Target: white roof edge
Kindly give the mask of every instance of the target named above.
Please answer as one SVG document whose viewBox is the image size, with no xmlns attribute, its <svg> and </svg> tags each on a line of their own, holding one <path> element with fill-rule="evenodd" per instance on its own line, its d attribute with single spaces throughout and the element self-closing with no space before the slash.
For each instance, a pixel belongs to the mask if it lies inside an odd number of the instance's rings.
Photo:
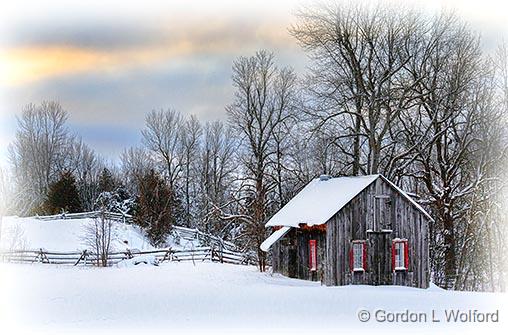
<svg viewBox="0 0 508 335">
<path fill-rule="evenodd" d="M 270 247 L 277 241 L 285 235 L 292 227 L 286 226 L 279 229 L 274 232 L 260 245 L 260 249 L 263 251 L 267 252 Z"/>
<path fill-rule="evenodd" d="M 415 200 L 410 197 L 407 193 L 397 186 L 387 178 L 382 175 L 378 175 L 391 186 L 395 189 L 405 198 L 411 203 L 430 220 L 434 222 L 434 220 L 427 211 L 424 210 Z"/>
</svg>

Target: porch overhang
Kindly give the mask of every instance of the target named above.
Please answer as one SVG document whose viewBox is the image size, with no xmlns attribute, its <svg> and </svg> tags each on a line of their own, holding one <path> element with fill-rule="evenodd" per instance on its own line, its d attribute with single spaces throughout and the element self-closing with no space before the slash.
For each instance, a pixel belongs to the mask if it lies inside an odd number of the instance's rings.
<svg viewBox="0 0 508 335">
<path fill-rule="evenodd" d="M 285 226 L 273 232 L 262 244 L 261 243 L 260 249 L 266 252 L 267 252 L 270 247 L 287 233 L 292 227 Z"/>
</svg>

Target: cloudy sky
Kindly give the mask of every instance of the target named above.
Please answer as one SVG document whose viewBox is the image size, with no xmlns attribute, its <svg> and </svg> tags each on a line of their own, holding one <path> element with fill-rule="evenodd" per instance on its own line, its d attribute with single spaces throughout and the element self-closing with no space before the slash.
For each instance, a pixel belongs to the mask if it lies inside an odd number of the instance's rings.
<svg viewBox="0 0 508 335">
<path fill-rule="evenodd" d="M 277 1 L 273 0 L 249 1 L 194 1 L 184 0 L 167 2 L 143 1 L 127 5 L 122 1 L 82 1 L 73 3 L 69 1 L 40 1 L 31 3 L 18 0 L 1 11 L 0 18 L 0 163 L 6 161 L 7 146 L 14 136 L 17 115 L 25 104 L 57 99 L 69 113 L 69 127 L 100 153 L 115 161 L 124 148 L 138 144 L 145 113 L 155 108 L 175 108 L 186 114 L 194 114 L 204 121 L 226 118 L 224 107 L 232 100 L 231 67 L 233 60 L 242 55 L 250 55 L 262 48 L 274 51 L 280 64 L 293 66 L 299 74 L 304 74 L 307 58 L 286 30 L 293 21 L 296 8 L 313 1 Z M 442 8 L 455 9 L 475 29 L 482 32 L 485 50 L 491 50 L 508 32 L 505 6 L 501 0 L 464 1 L 458 0 L 406 0 L 428 11 L 437 11 Z"/>
</svg>

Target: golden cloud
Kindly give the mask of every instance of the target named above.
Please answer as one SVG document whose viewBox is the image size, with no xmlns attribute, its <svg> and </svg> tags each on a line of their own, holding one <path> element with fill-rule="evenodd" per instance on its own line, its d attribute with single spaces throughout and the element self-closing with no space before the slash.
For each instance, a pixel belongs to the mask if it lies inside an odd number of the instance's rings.
<svg viewBox="0 0 508 335">
<path fill-rule="evenodd" d="M 235 29 L 230 22 L 217 21 L 208 23 L 207 27 L 182 27 L 176 31 L 165 31 L 150 43 L 142 44 L 136 44 L 122 48 L 103 48 L 85 47 L 77 45 L 18 46 L 4 49 L 0 49 L 0 70 L 3 75 L 0 79 L 0 85 L 12 86 L 25 84 L 50 77 L 87 72 L 107 72 L 112 73 L 126 70 L 134 67 L 153 66 L 163 62 L 169 62 L 179 57 L 193 55 L 228 54 L 241 52 L 246 49 L 256 48 L 259 44 L 274 48 L 279 44 L 283 46 L 288 44 L 289 36 L 284 28 L 279 26 L 275 27 L 271 25 L 245 26 L 241 29 Z"/>
<path fill-rule="evenodd" d="M 68 73 L 74 71 L 83 71 L 90 68 L 95 64 L 106 62 L 106 55 L 102 55 L 95 52 L 66 47 L 54 47 L 20 48 L 4 51 L 0 53 L 0 62 L 3 75 L 1 79 L 1 84 L 8 85 L 14 85 L 23 84 L 41 78 Z"/>
<path fill-rule="evenodd" d="M 0 53 L 0 68 L 3 75 L 0 81 L 1 85 L 20 85 L 49 77 L 90 71 L 113 72 L 134 66 L 146 65 L 160 60 L 169 57 L 190 52 L 190 47 L 187 43 L 183 43 L 170 49 L 157 48 L 121 51 L 109 51 L 63 46 L 54 46 L 11 49 Z"/>
</svg>

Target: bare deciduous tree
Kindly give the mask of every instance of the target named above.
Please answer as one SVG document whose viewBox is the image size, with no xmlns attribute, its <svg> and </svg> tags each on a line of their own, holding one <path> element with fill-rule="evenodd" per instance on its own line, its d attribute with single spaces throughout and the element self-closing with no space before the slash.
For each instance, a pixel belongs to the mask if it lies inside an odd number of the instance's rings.
<svg viewBox="0 0 508 335">
<path fill-rule="evenodd" d="M 127 187 L 129 191 L 134 194 L 139 194 L 138 184 L 138 180 L 143 176 L 149 172 L 150 170 L 155 168 L 155 161 L 152 156 L 149 152 L 142 148 L 130 148 L 123 151 L 121 155 L 121 171 Z"/>
<path fill-rule="evenodd" d="M 112 250 L 111 243 L 114 237 L 114 222 L 106 216 L 105 209 L 102 209 L 96 219 L 90 220 L 88 224 L 85 228 L 85 234 L 83 238 L 87 246 L 88 246 L 95 252 L 97 259 L 97 266 L 107 267 L 109 255 Z"/>
<path fill-rule="evenodd" d="M 79 194 L 84 211 L 90 211 L 94 209 L 94 204 L 99 194 L 98 186 L 99 176 L 105 164 L 102 158 L 97 155 L 94 151 L 79 138 L 72 142 L 72 144 L 69 149 L 70 153 L 68 168 L 75 176 Z"/>
<path fill-rule="evenodd" d="M 18 127 L 15 140 L 10 147 L 10 157 L 18 187 L 25 191 L 25 196 L 19 210 L 21 214 L 26 214 L 41 206 L 50 184 L 58 177 L 62 167 L 62 162 L 66 160 L 69 140 L 69 133 L 65 125 L 67 118 L 67 112 L 56 102 L 48 102 L 44 101 L 38 106 L 31 104 L 27 105 L 18 119 Z"/>
<path fill-rule="evenodd" d="M 246 169 L 246 174 L 243 178 L 240 201 L 244 204 L 244 212 L 241 217 L 245 220 L 245 230 L 249 238 L 246 243 L 258 252 L 259 269 L 265 271 L 266 256 L 259 248 L 265 237 L 265 230 L 264 225 L 268 212 L 268 194 L 273 191 L 273 186 L 269 182 L 268 175 L 272 158 L 274 154 L 273 147 L 274 136 L 278 128 L 291 117 L 291 98 L 295 83 L 295 75 L 291 69 L 279 69 L 274 63 L 274 55 L 266 51 L 260 51 L 251 57 L 241 57 L 233 64 L 233 82 L 236 89 L 233 103 L 227 107 L 231 123 L 239 133 L 243 141 L 242 147 L 244 151 L 243 164 Z"/>
<path fill-rule="evenodd" d="M 297 15 L 298 21 L 291 29 L 292 33 L 312 58 L 311 73 L 307 79 L 308 87 L 312 97 L 306 109 L 310 116 L 316 120 L 315 130 L 319 131 L 332 140 L 332 144 L 338 146 L 344 157 L 343 163 L 348 165 L 348 174 L 356 175 L 360 174 L 383 173 L 390 178 L 394 167 L 393 157 L 401 158 L 404 156 L 396 138 L 391 138 L 394 124 L 403 110 L 411 107 L 414 99 L 413 87 L 417 81 L 404 69 L 413 56 L 408 48 L 420 23 L 415 14 L 410 11 L 394 11 L 380 6 L 349 4 L 302 9 Z"/>
<path fill-rule="evenodd" d="M 236 152 L 238 145 L 230 128 L 226 127 L 221 121 L 205 124 L 200 156 L 199 179 L 199 191 L 197 199 L 199 208 L 197 213 L 202 225 L 201 228 L 206 232 L 226 237 L 230 231 L 221 226 L 221 220 L 214 215 L 214 209 L 228 203 L 231 199 L 231 193 L 233 190 L 232 184 L 234 180 L 234 173 L 237 168 L 235 164 Z"/>
<path fill-rule="evenodd" d="M 197 194 L 198 172 L 198 160 L 202 130 L 201 124 L 195 116 L 192 116 L 183 123 L 181 130 L 181 152 L 183 187 L 184 215 L 184 222 L 187 227 L 196 226 L 195 217 L 195 208 L 193 208 Z"/>
<path fill-rule="evenodd" d="M 164 174 L 167 178 L 171 188 L 174 189 L 181 176 L 182 172 L 181 141 L 181 137 L 182 117 L 180 113 L 174 110 L 169 109 L 150 112 L 146 117 L 145 128 L 142 132 L 143 138 L 143 142 L 148 149 L 152 151 L 163 165 Z"/>
</svg>

